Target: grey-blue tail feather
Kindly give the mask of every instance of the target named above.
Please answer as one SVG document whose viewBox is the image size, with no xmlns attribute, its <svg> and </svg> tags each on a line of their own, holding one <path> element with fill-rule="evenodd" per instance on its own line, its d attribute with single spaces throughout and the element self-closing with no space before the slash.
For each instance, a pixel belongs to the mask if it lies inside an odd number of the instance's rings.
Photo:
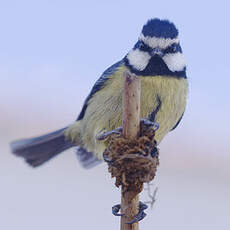
<svg viewBox="0 0 230 230">
<path fill-rule="evenodd" d="M 92 152 L 88 152 L 88 151 L 81 147 L 77 147 L 76 150 L 76 154 L 78 159 L 80 163 L 84 168 L 89 169 L 95 166 L 96 166 L 102 162 L 102 161 L 97 158 Z"/>
<path fill-rule="evenodd" d="M 57 155 L 62 152 L 76 145 L 67 140 L 65 136 L 64 137 L 64 132 L 66 128 L 64 128 L 54 132 L 38 137 L 28 139 L 24 139 L 12 142 L 10 146 L 11 146 L 12 153 L 18 156 L 23 157 L 28 164 L 34 167 L 35 167 L 39 166 Z"/>
</svg>

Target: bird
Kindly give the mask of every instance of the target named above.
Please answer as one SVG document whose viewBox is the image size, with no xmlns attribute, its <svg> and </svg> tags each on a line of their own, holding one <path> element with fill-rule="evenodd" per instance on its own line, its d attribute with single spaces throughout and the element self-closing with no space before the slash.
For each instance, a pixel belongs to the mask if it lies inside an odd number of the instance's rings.
<svg viewBox="0 0 230 230">
<path fill-rule="evenodd" d="M 103 73 L 94 85 L 85 101 L 76 121 L 59 130 L 37 137 L 23 139 L 14 141 L 10 144 L 12 153 L 25 159 L 28 164 L 34 167 L 39 166 L 68 149 L 75 147 L 77 157 L 84 168 L 91 168 L 104 161 L 103 154 L 107 146 L 105 141 L 100 141 L 96 138 L 99 133 L 111 131 L 122 125 L 122 107 L 123 75 L 126 70 L 141 79 L 141 117 L 159 124 L 159 128 L 155 134 L 155 139 L 158 145 L 166 135 L 177 127 L 181 120 L 185 111 L 188 91 L 188 81 L 186 73 L 186 64 L 180 43 L 178 30 L 174 24 L 168 20 L 164 19 L 152 18 L 147 21 L 144 25 L 135 45 L 130 50 L 122 59 L 107 69 Z"/>
</svg>

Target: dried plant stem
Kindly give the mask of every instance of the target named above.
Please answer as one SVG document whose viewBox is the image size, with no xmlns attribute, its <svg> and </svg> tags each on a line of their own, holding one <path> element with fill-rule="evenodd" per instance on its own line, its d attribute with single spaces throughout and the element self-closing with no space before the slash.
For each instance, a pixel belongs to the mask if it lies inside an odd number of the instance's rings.
<svg viewBox="0 0 230 230">
<path fill-rule="evenodd" d="M 124 80 L 123 101 L 123 136 L 128 139 L 134 139 L 136 138 L 140 128 L 140 105 L 141 85 L 141 80 L 137 77 L 125 71 L 124 76 Z"/>
<path fill-rule="evenodd" d="M 123 136 L 128 139 L 133 139 L 137 137 L 140 127 L 140 103 L 141 87 L 141 83 L 140 79 L 135 76 L 125 71 L 124 76 L 124 80 L 123 103 Z M 130 221 L 138 214 L 139 200 L 139 196 L 133 191 L 128 189 L 123 184 L 121 194 L 122 198 L 121 199 L 121 211 L 124 215 L 121 218 L 121 230 L 138 230 L 139 226 L 138 222 L 133 224 L 126 224 Z"/>
</svg>

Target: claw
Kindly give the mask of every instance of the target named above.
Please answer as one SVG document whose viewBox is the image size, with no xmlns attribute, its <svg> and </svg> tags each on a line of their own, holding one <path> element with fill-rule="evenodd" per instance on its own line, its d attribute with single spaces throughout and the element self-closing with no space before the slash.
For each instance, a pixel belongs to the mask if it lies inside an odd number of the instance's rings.
<svg viewBox="0 0 230 230">
<path fill-rule="evenodd" d="M 142 220 L 143 219 L 144 219 L 147 214 L 143 211 L 148 208 L 148 206 L 142 202 L 139 202 L 139 210 L 138 214 L 134 217 L 134 219 L 129 222 L 125 223 L 128 224 L 132 224 Z M 121 205 L 119 203 L 118 205 L 114 205 L 112 208 L 112 214 L 116 216 L 123 216 L 124 214 L 119 213 L 120 209 L 121 209 Z"/>
<path fill-rule="evenodd" d="M 122 127 L 118 127 L 120 128 L 117 128 L 111 131 L 107 131 L 101 132 L 96 135 L 96 139 L 100 141 L 107 139 L 109 136 L 116 134 L 118 135 L 121 134 L 122 130 Z"/>
<path fill-rule="evenodd" d="M 123 214 L 117 213 L 120 211 L 121 207 L 121 206 L 119 203 L 118 205 L 114 205 L 112 208 L 112 214 L 116 216 L 123 216 Z"/>
<path fill-rule="evenodd" d="M 107 156 L 106 156 L 104 152 L 103 151 L 103 158 L 106 163 L 110 164 L 114 161 L 112 160 Z"/>
<path fill-rule="evenodd" d="M 148 205 L 140 201 L 139 204 L 139 211 L 143 211 L 148 208 Z"/>
<path fill-rule="evenodd" d="M 144 216 L 148 215 L 146 213 L 142 211 L 143 212 L 139 213 L 138 214 L 132 221 L 128 222 L 125 223 L 127 224 L 132 224 L 140 221 L 146 217 Z"/>
<path fill-rule="evenodd" d="M 158 151 L 157 147 L 154 147 L 151 151 L 151 157 L 153 158 L 157 156 L 159 154 Z"/>
<path fill-rule="evenodd" d="M 148 208 L 148 206 L 142 202 L 139 202 L 139 210 L 138 214 L 134 217 L 134 219 L 129 222 L 125 223 L 128 224 L 132 224 L 140 221 L 146 217 L 144 216 L 148 215 L 143 211 Z"/>
<path fill-rule="evenodd" d="M 150 128 L 153 128 L 155 132 L 156 131 L 159 129 L 159 123 L 155 122 L 153 122 L 145 118 L 141 119 L 141 124 L 142 124 Z"/>
<path fill-rule="evenodd" d="M 106 139 L 110 136 L 115 134 L 118 135 L 122 133 L 122 127 L 119 127 L 115 129 L 110 131 L 103 131 L 99 133 L 96 135 L 96 139 L 99 141 L 102 141 Z M 154 130 L 155 131 L 159 129 L 159 124 L 157 122 L 153 122 L 147 119 L 141 119 L 140 123 L 144 125 L 148 128 L 153 128 Z"/>
</svg>

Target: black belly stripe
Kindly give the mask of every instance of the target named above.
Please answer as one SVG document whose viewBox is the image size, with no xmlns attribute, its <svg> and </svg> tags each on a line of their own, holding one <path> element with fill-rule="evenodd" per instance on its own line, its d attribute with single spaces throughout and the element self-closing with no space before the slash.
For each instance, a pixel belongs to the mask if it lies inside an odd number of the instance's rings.
<svg viewBox="0 0 230 230">
<path fill-rule="evenodd" d="M 157 114 L 160 109 L 162 102 L 159 95 L 157 95 L 157 101 L 158 103 L 154 111 L 149 115 L 148 119 L 153 122 L 155 121 L 156 114 Z"/>
</svg>

